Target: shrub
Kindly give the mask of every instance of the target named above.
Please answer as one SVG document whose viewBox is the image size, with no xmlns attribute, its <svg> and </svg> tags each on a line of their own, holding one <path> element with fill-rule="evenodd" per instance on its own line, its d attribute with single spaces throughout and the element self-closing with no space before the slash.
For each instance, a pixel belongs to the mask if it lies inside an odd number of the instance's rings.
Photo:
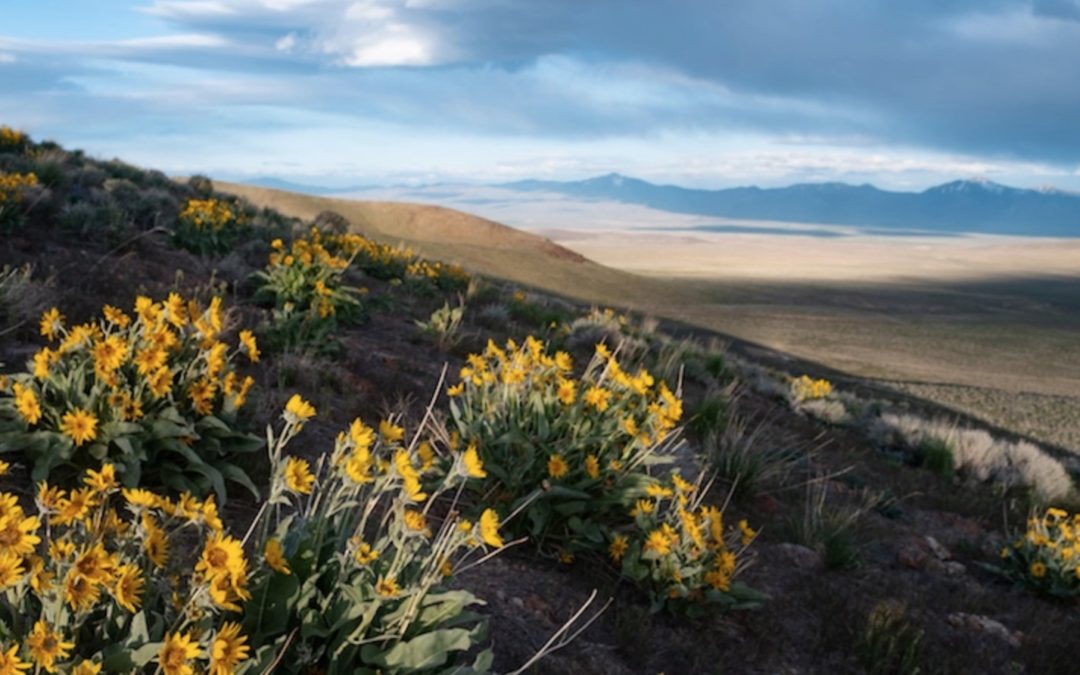
<svg viewBox="0 0 1080 675">
<path fill-rule="evenodd" d="M 21 153 L 25 151 L 30 143 L 28 136 L 22 132 L 5 125 L 0 127 L 0 153 Z"/>
<path fill-rule="evenodd" d="M 0 556 L 0 586 L 6 591 L 0 598 L 0 648 L 12 673 L 34 666 L 36 671 L 128 673 L 154 667 L 187 665 L 197 652 L 205 665 L 219 640 L 238 647 L 246 641 L 223 612 L 247 596 L 248 564 L 238 541 L 224 533 L 214 501 L 201 502 L 187 495 L 175 502 L 142 489 L 120 490 L 112 464 L 104 464 L 100 471 L 88 471 L 82 487 L 66 491 L 41 483 L 36 497 L 37 515 L 27 516 L 14 495 L 0 492 L 0 510 L 9 533 Z M 220 654 L 210 663 L 224 664 Z"/>
<path fill-rule="evenodd" d="M 287 251 L 281 239 L 273 240 L 267 268 L 255 274 L 261 284 L 256 296 L 273 303 L 273 338 L 276 345 L 285 348 L 315 344 L 326 339 L 332 332 L 339 318 L 349 319 L 360 316 L 362 290 L 345 284 L 344 275 L 356 255 L 360 243 L 357 236 L 325 234 L 313 226 L 307 236 L 295 240 Z"/>
<path fill-rule="evenodd" d="M 211 198 L 214 193 L 214 186 L 210 178 L 202 175 L 193 175 L 188 179 L 187 184 L 188 188 L 198 197 L 205 200 Z"/>
<path fill-rule="evenodd" d="M 57 221 L 62 229 L 83 239 L 119 241 L 130 234 L 129 220 L 126 214 L 108 192 L 95 188 L 89 191 L 86 198 L 66 205 L 61 210 Z"/>
<path fill-rule="evenodd" d="M 689 483 L 673 472 L 669 482 L 650 485 L 646 497 L 638 500 L 631 512 L 632 524 L 612 531 L 608 537 L 608 554 L 621 568 L 622 574 L 647 590 L 653 611 L 664 608 L 698 614 L 705 603 L 718 603 L 731 610 L 757 607 L 766 597 L 734 580 L 749 563 L 745 552 L 757 535 L 745 520 L 739 522 L 737 528 L 725 527 L 723 512 L 715 506 L 704 506 L 700 486 Z"/>
<path fill-rule="evenodd" d="M 18 227 L 21 223 L 24 212 L 23 204 L 25 192 L 29 189 L 38 186 L 37 176 L 33 173 L 0 173 L 0 228 L 9 230 Z"/>
<path fill-rule="evenodd" d="M 852 416 L 843 402 L 839 400 L 825 399 L 816 399 L 802 402 L 798 406 L 799 411 L 828 424 L 836 426 L 843 426 L 852 423 Z"/>
<path fill-rule="evenodd" d="M 356 242 L 356 264 L 359 269 L 374 278 L 386 281 L 408 282 L 423 287 L 444 290 L 464 290 L 468 285 L 470 278 L 462 267 L 435 261 L 429 261 L 419 256 L 410 247 L 381 244 L 356 233 L 349 236 Z"/>
<path fill-rule="evenodd" d="M 896 603 L 882 602 L 874 606 L 867 618 L 866 624 L 856 641 L 855 652 L 869 675 L 917 675 L 923 671 L 921 664 L 924 632 L 911 624 L 906 617 L 906 608 Z"/>
<path fill-rule="evenodd" d="M 1059 598 L 1072 598 L 1080 596 L 1080 512 L 1071 516 L 1063 509 L 1049 507 L 1041 517 L 1033 516 L 1029 518 L 1025 534 L 1001 550 L 1002 565 L 1001 570 L 1008 576 L 1038 593 Z"/>
<path fill-rule="evenodd" d="M 731 415 L 729 408 L 731 404 L 731 397 L 725 392 L 721 394 L 713 395 L 707 397 L 698 404 L 691 415 L 687 427 L 699 437 L 704 438 L 711 434 L 722 434 L 728 423 Z"/>
<path fill-rule="evenodd" d="M 952 446 L 946 441 L 939 439 L 927 439 L 920 444 L 919 449 L 922 459 L 922 466 L 946 478 L 951 478 L 954 472 L 954 452 Z"/>
<path fill-rule="evenodd" d="M 177 245 L 194 253 L 205 255 L 219 255 L 229 252 L 249 230 L 247 217 L 238 205 L 211 197 L 204 199 L 189 199 L 180 213 L 173 239 Z"/>
<path fill-rule="evenodd" d="M 339 235 L 347 233 L 351 225 L 347 218 L 337 212 L 330 210 L 323 210 L 313 218 L 312 225 L 320 230 L 328 232 L 332 234 Z"/>
<path fill-rule="evenodd" d="M 285 673 L 306 673 L 314 667 L 329 673 L 377 672 L 398 673 L 487 670 L 491 654 L 483 651 L 469 665 L 464 657 L 484 636 L 485 623 L 467 608 L 478 600 L 464 590 L 448 590 L 446 580 L 471 557 L 503 545 L 496 513 L 486 509 L 475 523 L 458 519 L 451 503 L 451 514 L 439 519 L 436 506 L 448 500 L 468 475 L 460 456 L 450 463 L 451 471 L 441 471 L 434 447 L 416 436 L 408 443 L 404 429 L 385 419 L 376 431 L 357 418 L 338 438 L 332 453 L 314 462 L 283 455 L 283 450 L 316 410 L 296 395 L 286 407 L 284 428 L 269 444 L 274 479 L 270 497 L 251 529 L 257 531 L 255 549 L 264 552 L 265 565 L 253 575 L 243 625 L 252 642 L 255 672 L 264 672 L 276 662 Z"/>
<path fill-rule="evenodd" d="M 1030 442 L 996 439 L 983 430 L 964 429 L 940 420 L 929 420 L 913 416 L 884 413 L 876 421 L 873 431 L 878 441 L 886 445 L 902 445 L 915 451 L 925 443 L 945 443 L 953 452 L 953 466 L 959 475 L 982 482 L 991 481 L 1007 487 L 1019 486 L 1033 488 L 1035 497 L 1043 503 L 1064 498 L 1073 492 L 1073 482 L 1064 466 L 1057 460 Z"/>
<path fill-rule="evenodd" d="M 791 381 L 791 395 L 793 402 L 797 403 L 825 398 L 831 394 L 833 389 L 832 384 L 826 380 L 822 379 L 816 379 L 810 378 L 807 374 L 802 376 Z"/>
<path fill-rule="evenodd" d="M 107 460 L 115 463 L 125 485 L 160 484 L 201 494 L 213 489 L 224 499 L 226 480 L 237 482 L 257 493 L 249 477 L 230 460 L 260 447 L 260 441 L 236 430 L 236 412 L 244 403 L 254 379 L 240 377 L 232 362 L 237 353 L 245 352 L 249 361 L 258 359 L 258 348 L 249 332 L 241 332 L 240 346 L 232 350 L 219 339 L 225 327 L 221 300 L 215 296 L 206 309 L 173 293 L 162 303 L 143 296 L 136 299 L 134 319 L 115 307 L 104 306 L 102 318 L 69 328 L 56 307 L 43 314 L 40 329 L 51 345 L 42 347 L 28 364 L 28 371 L 5 378 L 0 404 L 0 443 L 5 451 L 23 451 L 33 462 L 33 480 L 41 480 L 62 465 L 88 466 Z"/>
<path fill-rule="evenodd" d="M 784 485 L 798 465 L 809 457 L 808 450 L 777 430 L 770 419 L 762 418 L 752 424 L 749 420 L 732 412 L 721 430 L 706 435 L 703 439 L 703 460 L 708 469 L 732 486 L 734 497 L 740 500 L 754 496 L 768 487 Z"/>
<path fill-rule="evenodd" d="M 804 510 L 801 518 L 793 518 L 790 522 L 791 531 L 795 542 L 816 550 L 822 555 L 826 566 L 833 569 L 852 569 L 861 565 L 861 556 L 854 530 L 865 514 L 880 503 L 882 499 L 864 494 L 864 503 L 857 505 L 837 505 L 828 500 L 828 484 L 824 476 L 808 482 Z"/>
<path fill-rule="evenodd" d="M 37 515 L 27 517 L 14 495 L 0 494 L 0 520 L 7 528 L 0 563 L 0 640 L 7 668 L 83 673 L 163 672 L 168 673 L 303 672 L 354 673 L 484 672 L 491 666 L 490 650 L 465 658 L 484 636 L 485 621 L 467 608 L 478 601 L 467 592 L 447 589 L 447 578 L 472 557 L 503 545 L 495 512 L 485 512 L 475 525 L 452 516 L 438 521 L 432 507 L 465 478 L 461 472 L 439 473 L 430 444 L 403 445 L 404 432 L 386 421 L 378 434 L 357 419 L 339 438 L 331 455 L 311 464 L 282 452 L 316 410 L 296 395 L 285 408 L 283 429 L 269 443 L 274 479 L 269 498 L 242 540 L 226 530 L 213 500 L 201 501 L 186 493 L 174 501 L 144 489 L 121 489 L 111 463 L 86 474 L 84 486 L 67 492 L 43 483 L 37 492 Z"/>
<path fill-rule="evenodd" d="M 29 265 L 16 268 L 5 265 L 0 271 L 0 337 L 26 324 L 32 324 L 40 314 L 49 304 L 53 293 L 51 287 L 53 279 L 37 280 L 33 279 L 33 268 Z"/>
<path fill-rule="evenodd" d="M 657 384 L 647 370 L 627 373 L 602 343 L 580 377 L 574 379 L 572 358 L 562 351 L 550 356 L 544 343 L 530 336 L 521 346 L 510 340 L 504 350 L 490 341 L 483 354 L 470 355 L 457 383 L 449 388 L 452 427 L 473 456 L 483 460 L 486 471 L 476 473 L 471 485 L 477 493 L 495 496 L 507 514 L 524 508 L 526 518 L 516 531 L 527 531 L 541 543 L 550 538 L 565 544 L 568 551 L 599 546 L 603 540 L 602 524 L 616 514 L 620 514 L 654 482 L 649 473 L 653 465 L 669 461 L 683 402 L 662 383 Z"/>
<path fill-rule="evenodd" d="M 465 307 L 463 303 L 456 307 L 451 308 L 448 302 L 433 312 L 428 321 L 419 321 L 415 322 L 422 333 L 432 337 L 440 349 L 445 350 L 457 344 L 461 340 L 460 329 Z"/>
</svg>

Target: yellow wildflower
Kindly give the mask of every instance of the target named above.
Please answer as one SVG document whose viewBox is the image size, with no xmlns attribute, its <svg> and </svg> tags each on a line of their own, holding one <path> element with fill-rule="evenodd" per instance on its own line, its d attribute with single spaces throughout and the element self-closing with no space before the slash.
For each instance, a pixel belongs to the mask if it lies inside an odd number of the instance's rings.
<svg viewBox="0 0 1080 675">
<path fill-rule="evenodd" d="M 291 575 L 291 571 L 288 561 L 285 556 L 283 547 L 279 539 L 273 538 L 269 538 L 266 543 L 264 550 L 264 557 L 267 564 L 276 572 L 286 575 Z"/>
<path fill-rule="evenodd" d="M 209 675 L 231 675 L 236 672 L 238 666 L 248 659 L 250 646 L 246 644 L 248 638 L 240 633 L 240 624 L 233 622 L 225 622 L 217 632 L 211 646 Z"/>
<path fill-rule="evenodd" d="M 197 642 L 190 633 L 175 633 L 168 634 L 158 656 L 159 666 L 165 675 L 193 675 L 194 670 L 190 662 L 195 659 L 201 658 L 202 653 Z"/>
<path fill-rule="evenodd" d="M 87 442 L 95 439 L 98 421 L 96 417 L 88 411 L 75 407 L 72 411 L 65 413 L 61 420 L 60 430 L 72 440 L 76 446 L 81 446 Z"/>
<path fill-rule="evenodd" d="M 311 494 L 315 481 L 315 477 L 311 471 L 309 461 L 294 457 L 288 457 L 284 470 L 284 477 L 288 490 L 296 494 Z"/>
<path fill-rule="evenodd" d="M 499 519 L 497 514 L 494 510 L 489 508 L 483 512 L 479 521 L 479 526 L 481 539 L 490 546 L 497 548 L 504 546 L 504 541 L 499 534 Z"/>
<path fill-rule="evenodd" d="M 301 425 L 316 415 L 316 410 L 310 403 L 306 401 L 298 394 L 294 394 L 289 400 L 286 405 L 284 416 L 288 423 L 297 425 Z"/>
<path fill-rule="evenodd" d="M 560 478 L 565 476 L 569 472 L 569 467 L 565 460 L 561 455 L 557 453 L 550 455 L 548 462 L 548 473 L 551 478 Z"/>
</svg>

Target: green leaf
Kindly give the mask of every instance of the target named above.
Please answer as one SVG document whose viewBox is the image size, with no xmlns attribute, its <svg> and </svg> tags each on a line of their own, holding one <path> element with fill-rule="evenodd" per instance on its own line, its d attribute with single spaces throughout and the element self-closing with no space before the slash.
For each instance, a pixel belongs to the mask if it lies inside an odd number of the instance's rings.
<svg viewBox="0 0 1080 675">
<path fill-rule="evenodd" d="M 461 628 L 455 628 L 435 631 L 418 636 L 410 640 L 401 642 L 386 650 L 370 643 L 362 648 L 361 655 L 365 662 L 402 672 L 414 672 L 437 667 L 445 663 L 449 652 L 454 651 L 467 651 L 471 646 L 471 631 Z"/>
</svg>

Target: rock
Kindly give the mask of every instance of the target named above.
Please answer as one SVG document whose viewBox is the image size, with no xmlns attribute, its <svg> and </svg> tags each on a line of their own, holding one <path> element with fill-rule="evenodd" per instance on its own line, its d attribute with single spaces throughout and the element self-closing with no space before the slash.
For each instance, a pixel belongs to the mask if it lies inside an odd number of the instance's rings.
<svg viewBox="0 0 1080 675">
<path fill-rule="evenodd" d="M 952 559 L 951 552 L 933 537 L 928 535 L 925 540 L 931 552 L 938 560 L 944 561 Z"/>
<path fill-rule="evenodd" d="M 1020 647 L 1023 634 L 1019 631 L 1011 632 L 1001 623 L 986 616 L 963 613 L 952 613 L 947 618 L 948 622 L 956 628 L 981 633 L 1002 640 L 1015 649 Z"/>
<path fill-rule="evenodd" d="M 953 576 L 951 577 L 966 575 L 966 566 L 957 561 L 946 561 L 944 564 L 944 571 L 947 576 Z"/>
<path fill-rule="evenodd" d="M 793 543 L 782 543 L 775 546 L 776 553 L 792 566 L 798 569 L 808 571 L 820 569 L 823 565 L 823 558 L 817 551 L 805 546 Z"/>
<path fill-rule="evenodd" d="M 931 553 L 925 541 L 915 538 L 902 545 L 898 553 L 898 561 L 903 565 L 913 569 L 923 569 L 931 558 Z"/>
</svg>

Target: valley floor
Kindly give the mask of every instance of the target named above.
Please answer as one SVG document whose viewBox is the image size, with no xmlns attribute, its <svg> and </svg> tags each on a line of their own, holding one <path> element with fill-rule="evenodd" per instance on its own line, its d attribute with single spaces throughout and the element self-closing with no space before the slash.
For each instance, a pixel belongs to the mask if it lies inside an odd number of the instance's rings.
<svg viewBox="0 0 1080 675">
<path fill-rule="evenodd" d="M 856 237 L 824 238 L 785 235 L 697 234 L 689 235 L 567 231 L 548 232 L 555 241 L 601 264 L 647 276 L 676 289 L 674 300 L 652 307 L 653 311 L 910 393 L 995 424 L 1077 452 L 1080 446 L 1080 318 L 1080 241 L 989 237 Z"/>
</svg>

